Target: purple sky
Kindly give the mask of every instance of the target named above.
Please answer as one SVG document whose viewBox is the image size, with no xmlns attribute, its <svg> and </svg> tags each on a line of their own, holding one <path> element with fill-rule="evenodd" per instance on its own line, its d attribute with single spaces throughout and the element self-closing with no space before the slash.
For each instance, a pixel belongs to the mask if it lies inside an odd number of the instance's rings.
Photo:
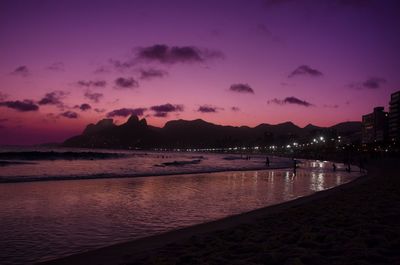
<svg viewBox="0 0 400 265">
<path fill-rule="evenodd" d="M 359 120 L 375 106 L 387 106 L 391 93 L 400 89 L 400 5 L 398 1 L 372 0 L 300 0 L 182 1 L 77 1 L 2 0 L 0 7 L 0 144 L 29 144 L 58 141 L 81 132 L 87 124 L 109 116 L 119 123 L 125 121 L 128 115 L 135 113 L 147 119 L 151 125 L 161 126 L 170 119 L 201 119 L 220 124 L 256 126 L 261 123 L 274 124 L 290 120 L 302 127 L 310 123 L 321 126 L 328 126 L 342 121 Z"/>
</svg>

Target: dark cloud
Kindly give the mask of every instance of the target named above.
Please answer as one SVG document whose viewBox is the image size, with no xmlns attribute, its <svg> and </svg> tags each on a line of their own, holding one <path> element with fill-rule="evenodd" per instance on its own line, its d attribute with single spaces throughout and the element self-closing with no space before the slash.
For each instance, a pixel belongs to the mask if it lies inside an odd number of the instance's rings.
<svg viewBox="0 0 400 265">
<path fill-rule="evenodd" d="M 39 110 L 39 106 L 35 104 L 32 100 L 25 100 L 21 101 L 18 100 L 14 101 L 6 101 L 0 102 L 0 106 L 2 106 L 17 110 L 18 111 L 24 112 L 33 111 L 37 111 Z"/>
<path fill-rule="evenodd" d="M 87 87 L 105 87 L 107 84 L 108 83 L 104 80 L 88 81 L 84 80 L 80 80 L 76 83 L 80 86 Z"/>
<path fill-rule="evenodd" d="M 56 62 L 52 64 L 48 67 L 47 68 L 47 69 L 52 71 L 59 72 L 65 71 L 65 67 L 63 62 Z"/>
<path fill-rule="evenodd" d="M 88 103 L 84 103 L 79 106 L 76 106 L 82 111 L 86 111 L 91 109 L 91 107 Z"/>
<path fill-rule="evenodd" d="M 225 56 L 219 51 L 205 49 L 201 49 L 193 46 L 184 46 L 180 47 L 176 46 L 170 46 L 163 44 L 157 44 L 152 46 L 139 48 L 137 49 L 137 53 L 136 55 L 139 60 L 152 61 L 168 64 L 183 63 L 191 63 L 202 62 L 206 61 L 210 59 L 222 58 Z"/>
<path fill-rule="evenodd" d="M 102 99 L 104 95 L 101 93 L 92 92 L 88 90 L 89 91 L 86 91 L 84 95 L 85 97 L 86 98 L 96 103 L 97 103 Z"/>
<path fill-rule="evenodd" d="M 383 84 L 387 83 L 387 80 L 383 78 L 379 77 L 372 77 L 363 82 L 353 83 L 349 85 L 350 88 L 361 89 L 379 89 Z"/>
<path fill-rule="evenodd" d="M 20 66 L 15 69 L 12 73 L 12 74 L 17 75 L 24 77 L 28 76 L 30 73 L 30 72 L 27 66 L 23 65 L 24 66 Z"/>
<path fill-rule="evenodd" d="M 135 79 L 131 78 L 127 78 L 119 77 L 121 78 L 117 78 L 115 81 L 116 88 L 123 89 L 130 89 L 135 88 L 139 86 L 139 84 Z"/>
<path fill-rule="evenodd" d="M 301 100 L 295 97 L 288 97 L 284 99 L 284 102 L 288 104 L 294 104 L 301 105 L 307 107 L 313 106 L 314 105 L 304 100 Z"/>
<path fill-rule="evenodd" d="M 271 100 L 270 100 L 266 103 L 270 104 L 272 103 L 280 105 L 290 104 L 301 105 L 299 106 L 309 107 L 314 106 L 314 105 L 304 100 L 299 99 L 295 97 L 291 96 L 292 97 L 287 97 L 284 99 L 279 99 L 275 98 Z"/>
<path fill-rule="evenodd" d="M 239 84 L 234 84 L 230 86 L 229 90 L 234 92 L 243 93 L 250 93 L 254 94 L 254 90 L 247 84 L 237 83 Z"/>
<path fill-rule="evenodd" d="M 62 91 L 54 91 L 52 92 L 46 93 L 44 97 L 37 103 L 40 105 L 56 105 L 60 107 L 63 107 L 64 105 L 62 101 L 63 98 L 67 95 L 68 95 L 68 92 Z"/>
<path fill-rule="evenodd" d="M 365 82 L 362 83 L 363 87 L 370 89 L 376 89 L 380 88 L 382 84 L 386 83 L 387 81 L 386 79 L 377 77 L 367 79 Z"/>
<path fill-rule="evenodd" d="M 155 112 L 154 115 L 154 116 L 159 117 L 165 117 L 169 114 L 167 113 L 176 112 L 180 112 L 184 111 L 184 106 L 179 104 L 174 105 L 169 103 L 166 104 L 153 106 L 150 107 L 151 110 Z"/>
<path fill-rule="evenodd" d="M 167 75 L 168 73 L 166 71 L 155 69 L 145 69 L 147 70 L 141 69 L 140 72 L 140 79 L 145 80 L 147 80 L 155 78 L 161 78 Z"/>
<path fill-rule="evenodd" d="M 231 110 L 235 112 L 241 111 L 240 110 L 240 108 L 235 106 L 231 107 Z"/>
<path fill-rule="evenodd" d="M 123 61 L 111 59 L 109 61 L 113 67 L 117 70 L 122 71 L 126 70 L 136 65 L 135 61 L 132 59 L 130 59 L 126 61 Z"/>
<path fill-rule="evenodd" d="M 314 77 L 318 77 L 323 75 L 323 73 L 316 69 L 314 69 L 307 65 L 302 65 L 297 68 L 291 73 L 290 73 L 288 77 L 290 78 L 294 77 L 298 75 L 305 75 Z"/>
<path fill-rule="evenodd" d="M 142 116 L 144 115 L 144 112 L 148 109 L 144 108 L 120 108 L 122 109 L 117 109 L 107 113 L 107 117 L 113 117 L 117 116 L 126 117 L 131 115 Z"/>
<path fill-rule="evenodd" d="M 155 44 L 157 45 L 135 48 L 133 52 L 134 53 L 133 57 L 128 58 L 121 60 L 115 59 L 111 59 L 107 62 L 111 63 L 111 67 L 117 71 L 123 72 L 131 69 L 141 63 L 146 62 L 156 62 L 164 64 L 189 63 L 195 63 L 204 62 L 212 59 L 225 58 L 221 51 L 199 48 L 192 46 L 170 46 L 163 44 Z M 146 69 L 144 73 L 142 69 L 140 79 L 146 79 L 165 76 L 167 73 L 164 71 L 155 70 L 147 71 Z"/>
<path fill-rule="evenodd" d="M 203 113 L 216 113 L 220 110 L 222 109 L 214 106 L 208 105 L 203 105 L 199 107 L 197 111 Z"/>
<path fill-rule="evenodd" d="M 183 111 L 183 105 L 173 105 L 169 103 L 166 104 L 153 106 L 150 109 L 157 112 L 176 112 Z"/>
<path fill-rule="evenodd" d="M 72 111 L 67 111 L 62 113 L 59 115 L 70 119 L 76 119 L 78 118 L 78 114 L 76 112 Z"/>
</svg>

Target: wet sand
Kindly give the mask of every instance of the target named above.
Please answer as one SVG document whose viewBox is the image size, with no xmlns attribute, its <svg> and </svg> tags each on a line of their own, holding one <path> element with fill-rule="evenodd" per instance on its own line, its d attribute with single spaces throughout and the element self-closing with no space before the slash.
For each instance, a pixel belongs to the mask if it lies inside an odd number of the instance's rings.
<svg viewBox="0 0 400 265">
<path fill-rule="evenodd" d="M 368 175 L 338 187 L 285 203 L 226 218 L 221 220 L 173 231 L 163 234 L 103 248 L 45 263 L 46 264 L 282 264 L 286 265 L 318 264 L 400 264 L 400 176 L 398 172 L 400 159 L 386 159 L 373 162 L 368 168 Z"/>
</svg>

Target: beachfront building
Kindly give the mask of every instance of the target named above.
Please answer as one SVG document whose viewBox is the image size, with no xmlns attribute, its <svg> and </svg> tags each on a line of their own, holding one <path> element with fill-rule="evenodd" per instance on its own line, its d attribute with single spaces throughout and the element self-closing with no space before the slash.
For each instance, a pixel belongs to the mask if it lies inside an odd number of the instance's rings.
<svg viewBox="0 0 400 265">
<path fill-rule="evenodd" d="M 390 95 L 392 96 L 391 97 L 389 111 L 389 139 L 393 142 L 398 142 L 400 139 L 400 91 L 398 91 Z"/>
<path fill-rule="evenodd" d="M 382 143 L 387 140 L 388 117 L 388 113 L 384 111 L 384 107 L 375 107 L 373 112 L 362 116 L 362 144 Z"/>
</svg>

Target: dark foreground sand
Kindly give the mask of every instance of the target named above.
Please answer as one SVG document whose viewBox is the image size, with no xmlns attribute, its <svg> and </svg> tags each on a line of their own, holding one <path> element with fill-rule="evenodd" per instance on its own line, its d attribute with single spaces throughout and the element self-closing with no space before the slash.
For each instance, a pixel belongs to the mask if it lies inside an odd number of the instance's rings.
<svg viewBox="0 0 400 265">
<path fill-rule="evenodd" d="M 341 264 L 345 265 L 368 264 L 400 264 L 400 160 L 387 159 L 378 161 L 370 165 L 368 176 L 336 188 L 283 204 L 265 208 L 213 222 L 179 230 L 160 235 L 113 246 L 46 263 L 47 264 L 275 264 L 290 265 L 313 264 Z"/>
</svg>

